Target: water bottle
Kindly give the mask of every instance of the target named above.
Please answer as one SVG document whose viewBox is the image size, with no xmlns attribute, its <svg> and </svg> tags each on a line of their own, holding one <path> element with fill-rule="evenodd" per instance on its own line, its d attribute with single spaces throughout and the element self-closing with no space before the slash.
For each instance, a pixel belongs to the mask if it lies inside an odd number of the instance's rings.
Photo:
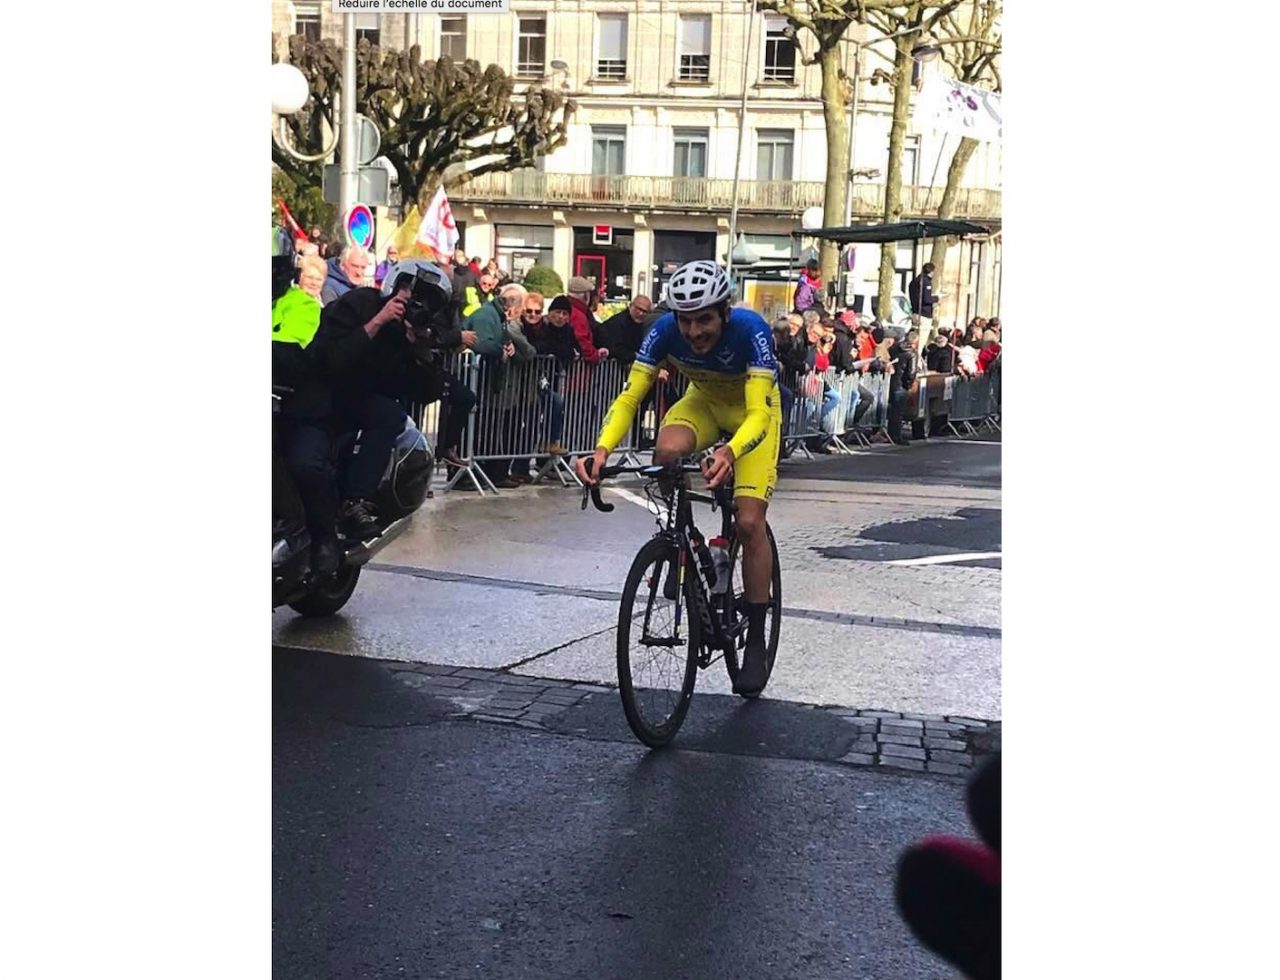
<svg viewBox="0 0 1280 980">
<path fill-rule="evenodd" d="M 731 573 L 730 569 L 729 542 L 724 537 L 716 536 L 709 540 L 708 544 L 714 565 L 715 577 L 712 593 L 720 596 L 729 590 Z"/>
</svg>

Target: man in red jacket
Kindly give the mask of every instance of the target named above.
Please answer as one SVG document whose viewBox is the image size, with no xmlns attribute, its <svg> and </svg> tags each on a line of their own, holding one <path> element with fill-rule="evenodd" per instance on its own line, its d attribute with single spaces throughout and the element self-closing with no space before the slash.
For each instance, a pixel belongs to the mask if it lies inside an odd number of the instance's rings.
<svg viewBox="0 0 1280 980">
<path fill-rule="evenodd" d="M 608 357 L 608 349 L 595 347 L 591 325 L 592 318 L 589 305 L 594 290 L 589 280 L 579 275 L 570 278 L 566 291 L 571 307 L 570 321 L 578 349 L 583 359 L 589 363 L 597 363 Z"/>
</svg>

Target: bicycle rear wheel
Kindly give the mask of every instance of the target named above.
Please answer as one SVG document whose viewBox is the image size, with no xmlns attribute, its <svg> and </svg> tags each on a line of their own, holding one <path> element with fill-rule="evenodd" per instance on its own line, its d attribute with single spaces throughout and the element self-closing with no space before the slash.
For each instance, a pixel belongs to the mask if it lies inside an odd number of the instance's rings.
<svg viewBox="0 0 1280 980">
<path fill-rule="evenodd" d="M 676 574 L 677 550 L 669 540 L 654 538 L 645 544 L 635 558 L 625 584 L 619 610 L 617 652 L 619 690 L 626 718 L 635 736 L 647 746 L 658 748 L 668 743 L 677 732 L 687 712 L 695 685 L 701 626 L 689 598 L 692 588 L 691 570 L 687 570 L 685 587 L 675 599 L 665 598 L 664 589 L 668 574 Z M 675 623 L 677 607 L 680 611 L 679 635 Z"/>
<path fill-rule="evenodd" d="M 765 635 L 767 646 L 766 678 L 771 677 L 779 644 L 781 620 L 781 576 L 776 543 L 771 527 L 765 524 L 772 557 L 772 575 L 768 610 L 765 622 Z M 735 536 L 730 544 L 730 566 L 732 574 L 733 602 L 738 618 L 746 620 L 746 601 L 742 573 L 741 548 Z M 731 648 L 726 650 L 724 660 L 731 680 L 735 680 L 740 668 L 742 652 L 746 644 L 746 629 L 744 628 Z M 752 695 L 741 695 L 748 698 L 757 698 L 762 691 Z"/>
</svg>

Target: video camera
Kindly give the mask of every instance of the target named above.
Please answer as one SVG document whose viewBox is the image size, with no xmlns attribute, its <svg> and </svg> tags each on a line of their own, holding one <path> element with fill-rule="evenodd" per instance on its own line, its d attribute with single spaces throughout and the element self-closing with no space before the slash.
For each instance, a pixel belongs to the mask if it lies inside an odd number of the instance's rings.
<svg viewBox="0 0 1280 980">
<path fill-rule="evenodd" d="M 406 304 L 404 320 L 415 328 L 428 326 L 433 318 L 448 307 L 450 298 L 450 288 L 441 273 L 419 267 L 415 272 L 411 286 L 411 294 Z M 397 280 L 396 291 L 404 287 L 404 283 Z"/>
</svg>

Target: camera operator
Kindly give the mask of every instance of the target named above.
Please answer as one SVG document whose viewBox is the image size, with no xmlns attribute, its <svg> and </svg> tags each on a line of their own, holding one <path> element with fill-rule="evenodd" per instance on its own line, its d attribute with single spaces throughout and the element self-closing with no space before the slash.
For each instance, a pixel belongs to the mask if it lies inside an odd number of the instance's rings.
<svg viewBox="0 0 1280 980">
<path fill-rule="evenodd" d="M 395 441 L 404 428 L 406 413 L 401 402 L 431 403 L 446 393 L 450 382 L 439 356 L 441 350 L 462 345 L 466 339 L 451 314 L 451 286 L 448 278 L 435 264 L 410 259 L 389 270 L 381 290 L 357 286 L 324 308 L 314 343 L 315 355 L 334 384 L 336 412 L 346 431 L 360 429 L 360 449 L 348 467 L 341 527 L 349 536 L 359 537 L 377 530 L 378 524 L 372 501 Z"/>
</svg>

